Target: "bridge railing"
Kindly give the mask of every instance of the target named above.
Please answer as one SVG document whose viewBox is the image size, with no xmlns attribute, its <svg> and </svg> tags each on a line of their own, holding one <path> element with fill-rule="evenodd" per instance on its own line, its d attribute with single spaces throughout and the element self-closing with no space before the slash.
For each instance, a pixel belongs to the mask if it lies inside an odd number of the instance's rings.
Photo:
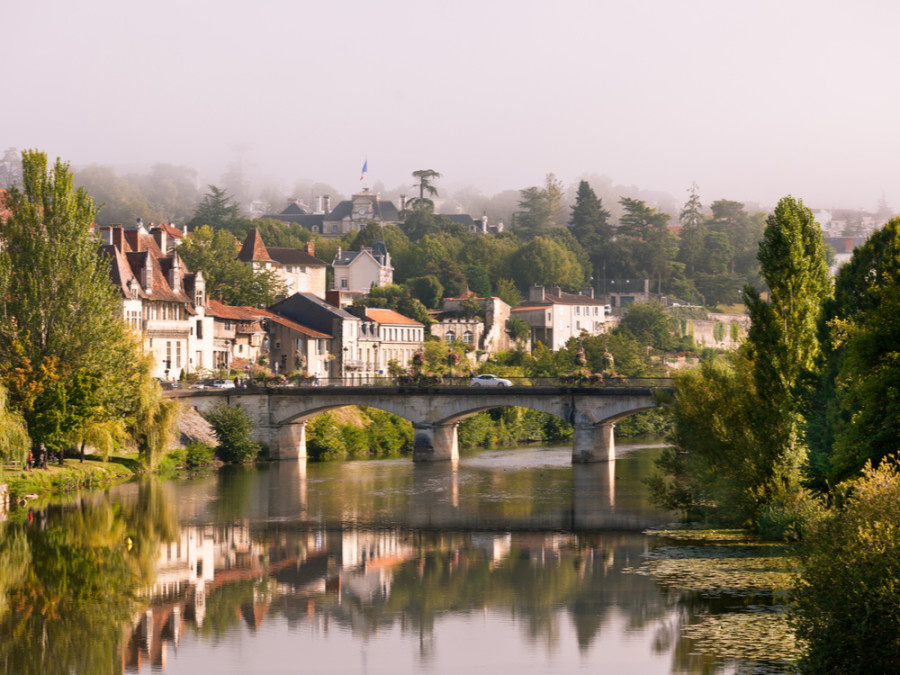
<svg viewBox="0 0 900 675">
<path fill-rule="evenodd" d="M 473 386 L 471 377 L 452 377 L 445 376 L 419 376 L 385 377 L 309 378 L 301 379 L 277 378 L 253 379 L 238 381 L 237 387 L 269 388 L 324 387 L 465 387 Z M 654 377 L 627 378 L 591 376 L 593 377 L 506 377 L 501 379 L 511 382 L 509 386 L 599 388 L 648 387 L 672 387 L 672 378 Z M 191 386 L 195 389 L 215 389 L 202 384 Z"/>
</svg>

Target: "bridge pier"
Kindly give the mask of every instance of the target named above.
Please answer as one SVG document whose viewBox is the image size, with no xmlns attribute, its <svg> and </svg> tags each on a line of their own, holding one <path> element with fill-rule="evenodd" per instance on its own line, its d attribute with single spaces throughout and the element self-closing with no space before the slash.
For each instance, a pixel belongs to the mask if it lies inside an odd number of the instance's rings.
<svg viewBox="0 0 900 675">
<path fill-rule="evenodd" d="M 602 424 L 576 424 L 574 428 L 573 441 L 573 452 L 572 459 L 573 463 L 583 463 L 615 461 L 614 422 Z"/>
<path fill-rule="evenodd" d="M 413 460 L 417 462 L 430 461 L 456 460 L 459 458 L 457 429 L 458 422 L 448 424 L 426 423 L 414 423 L 414 439 Z"/>
<path fill-rule="evenodd" d="M 278 425 L 273 430 L 269 443 L 271 460 L 306 460 L 307 456 L 306 437 L 306 420 Z"/>
</svg>

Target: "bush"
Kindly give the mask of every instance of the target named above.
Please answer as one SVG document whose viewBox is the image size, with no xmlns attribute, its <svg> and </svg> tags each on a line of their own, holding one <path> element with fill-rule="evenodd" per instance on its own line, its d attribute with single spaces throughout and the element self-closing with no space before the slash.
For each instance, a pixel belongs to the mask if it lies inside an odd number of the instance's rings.
<svg viewBox="0 0 900 675">
<path fill-rule="evenodd" d="M 795 610 L 793 621 L 798 637 L 807 642 L 807 652 L 799 665 L 804 673 L 894 673 L 900 661 L 900 508 L 900 479 L 896 457 L 889 457 L 876 470 L 867 465 L 862 477 L 850 483 L 844 508 L 834 510 L 811 526 L 808 538 L 801 554 L 802 567 L 794 592 Z"/>
<path fill-rule="evenodd" d="M 251 440 L 253 425 L 252 421 L 247 413 L 240 404 L 233 406 L 221 403 L 204 416 L 211 425 L 219 442 L 215 449 L 216 456 L 221 460 L 227 463 L 242 463 L 255 460 L 260 450 L 260 445 Z"/>
<path fill-rule="evenodd" d="M 184 455 L 184 466 L 192 469 L 212 465 L 215 461 L 215 454 L 214 449 L 202 442 L 194 442 L 185 448 Z"/>
</svg>

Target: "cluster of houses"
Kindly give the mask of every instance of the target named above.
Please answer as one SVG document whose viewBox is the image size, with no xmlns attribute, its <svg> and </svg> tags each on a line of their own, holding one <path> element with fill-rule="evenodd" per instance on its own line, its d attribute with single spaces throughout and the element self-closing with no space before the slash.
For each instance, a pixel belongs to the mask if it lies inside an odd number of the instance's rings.
<svg viewBox="0 0 900 675">
<path fill-rule="evenodd" d="M 167 224 L 145 226 L 139 218 L 134 225 L 100 227 L 101 253 L 109 258 L 111 280 L 121 294 L 123 318 L 142 335 L 144 349 L 154 356 L 154 376 L 167 381 L 231 371 L 250 373 L 262 366 L 280 375 L 299 374 L 310 378 L 367 381 L 412 367 L 414 355 L 422 350 L 427 328 L 421 322 L 389 309 L 361 306 L 353 301 L 366 296 L 372 287 L 394 282 L 389 250 L 381 240 L 358 251 L 338 251 L 330 265 L 333 271 L 332 289 L 326 288 L 328 263 L 316 258 L 313 240 L 303 249 L 267 247 L 258 231 L 251 228 L 236 258 L 253 269 L 275 271 L 287 293 L 268 309 L 230 306 L 208 296 L 202 272 L 188 270 L 177 251 L 186 232 Z M 519 345 L 528 348 L 532 338 L 558 350 L 571 337 L 587 332 L 593 334 L 605 331 L 607 315 L 603 303 L 589 291 L 574 295 L 555 288 L 534 287 L 528 300 L 515 309 L 496 297 L 445 298 L 442 309 L 431 312 L 430 335 L 449 342 L 462 342 L 473 362 Z M 397 210 L 389 202 L 381 203 L 365 192 L 354 196 L 344 229 Z M 510 321 L 514 316 L 532 325 L 531 336 L 518 342 L 511 336 Z"/>
</svg>

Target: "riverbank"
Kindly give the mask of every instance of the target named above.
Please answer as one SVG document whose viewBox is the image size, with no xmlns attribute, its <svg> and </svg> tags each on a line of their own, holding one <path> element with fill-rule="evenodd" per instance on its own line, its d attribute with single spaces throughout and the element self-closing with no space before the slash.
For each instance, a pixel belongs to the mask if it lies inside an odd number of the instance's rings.
<svg viewBox="0 0 900 675">
<path fill-rule="evenodd" d="M 7 469 L 0 472 L 0 484 L 8 484 L 10 501 L 14 503 L 52 494 L 62 494 L 78 490 L 105 487 L 132 478 L 143 470 L 141 464 L 135 459 L 116 457 L 106 461 L 89 455 L 83 463 L 77 459 L 70 459 L 62 465 L 50 464 L 44 469 Z"/>
</svg>

